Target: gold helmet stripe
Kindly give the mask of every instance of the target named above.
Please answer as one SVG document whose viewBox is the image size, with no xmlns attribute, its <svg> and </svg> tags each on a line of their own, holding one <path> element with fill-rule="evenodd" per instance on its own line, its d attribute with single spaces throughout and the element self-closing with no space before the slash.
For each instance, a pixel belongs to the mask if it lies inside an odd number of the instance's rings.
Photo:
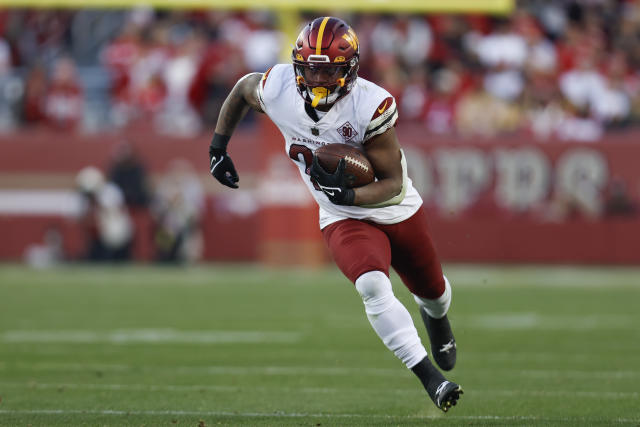
<svg viewBox="0 0 640 427">
<path fill-rule="evenodd" d="M 316 55 L 321 55 L 321 50 L 323 35 L 326 25 L 330 17 L 325 17 L 322 22 L 319 29 L 316 45 Z"/>
</svg>

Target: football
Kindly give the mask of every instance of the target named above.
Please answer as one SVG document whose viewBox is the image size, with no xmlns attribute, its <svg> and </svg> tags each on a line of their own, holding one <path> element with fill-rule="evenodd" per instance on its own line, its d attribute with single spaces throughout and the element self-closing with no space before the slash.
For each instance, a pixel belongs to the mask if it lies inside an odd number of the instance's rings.
<svg viewBox="0 0 640 427">
<path fill-rule="evenodd" d="M 319 163 L 326 172 L 330 173 L 334 173 L 341 158 L 345 158 L 345 171 L 350 189 L 351 188 L 359 187 L 370 183 L 374 181 L 374 172 L 371 164 L 363 152 L 352 146 L 340 143 L 333 143 L 322 146 L 315 151 Z"/>
</svg>

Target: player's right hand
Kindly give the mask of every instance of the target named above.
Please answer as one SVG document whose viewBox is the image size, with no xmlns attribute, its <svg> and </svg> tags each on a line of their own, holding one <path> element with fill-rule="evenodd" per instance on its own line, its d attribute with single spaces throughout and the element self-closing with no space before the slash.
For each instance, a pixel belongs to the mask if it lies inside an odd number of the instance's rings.
<svg viewBox="0 0 640 427">
<path fill-rule="evenodd" d="M 231 159 L 224 149 L 210 147 L 209 151 L 210 165 L 210 169 L 211 175 L 224 185 L 233 188 L 238 188 L 237 182 L 240 180 Z"/>
<path fill-rule="evenodd" d="M 340 159 L 335 172 L 331 173 L 326 172 L 323 167 L 319 164 L 318 158 L 314 153 L 312 160 L 312 165 L 310 169 L 310 175 L 312 180 L 325 194 L 332 203 L 339 205 L 353 205 L 355 194 L 354 190 L 348 187 L 345 171 L 346 166 L 344 158 Z"/>
</svg>

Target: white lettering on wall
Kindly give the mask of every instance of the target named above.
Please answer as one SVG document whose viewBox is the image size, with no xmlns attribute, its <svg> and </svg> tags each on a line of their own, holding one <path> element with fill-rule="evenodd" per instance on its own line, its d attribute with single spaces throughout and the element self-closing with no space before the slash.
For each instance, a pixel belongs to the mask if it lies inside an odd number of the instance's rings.
<svg viewBox="0 0 640 427">
<path fill-rule="evenodd" d="M 595 149 L 573 148 L 566 151 L 554 162 L 541 150 L 532 145 L 518 148 L 500 148 L 490 151 L 472 148 L 440 148 L 430 153 L 422 150 L 409 148 L 405 149 L 410 177 L 425 201 L 434 202 L 442 213 L 447 215 L 458 214 L 471 207 L 480 197 L 493 197 L 497 205 L 515 212 L 524 212 L 551 203 L 562 206 L 561 210 L 576 209 L 588 215 L 597 215 L 601 212 L 603 201 L 603 192 L 608 184 L 609 174 L 605 156 Z"/>
<path fill-rule="evenodd" d="M 602 192 L 606 187 L 608 179 L 608 168 L 604 156 L 596 150 L 590 149 L 574 149 L 566 152 L 559 158 L 556 166 L 555 195 L 557 200 L 561 200 L 584 213 L 595 216 L 601 214 L 603 203 Z"/>
<path fill-rule="evenodd" d="M 434 157 L 439 189 L 436 193 L 436 200 L 439 207 L 449 214 L 457 214 L 473 204 L 490 183 L 490 166 L 485 154 L 482 150 L 465 148 L 467 149 L 448 150 L 442 149 L 436 151 Z"/>
<path fill-rule="evenodd" d="M 514 211 L 525 211 L 544 200 L 549 193 L 550 169 L 549 161 L 542 151 L 532 148 L 519 148 L 517 149 L 499 149 L 494 152 L 496 180 L 495 185 L 495 198 L 498 205 Z"/>
</svg>

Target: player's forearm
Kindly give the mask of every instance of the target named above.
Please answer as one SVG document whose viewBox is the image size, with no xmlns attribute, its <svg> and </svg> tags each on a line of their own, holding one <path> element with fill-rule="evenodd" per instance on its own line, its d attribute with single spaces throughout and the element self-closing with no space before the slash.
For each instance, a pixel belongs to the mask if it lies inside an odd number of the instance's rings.
<svg viewBox="0 0 640 427">
<path fill-rule="evenodd" d="M 219 134 L 228 136 L 232 135 L 236 127 L 249 110 L 249 106 L 238 91 L 236 89 L 237 85 L 230 93 L 224 102 L 219 114 L 218 120 L 216 125 L 215 132 Z"/>
<path fill-rule="evenodd" d="M 354 205 L 366 207 L 383 207 L 376 205 L 381 205 L 388 201 L 392 200 L 397 196 L 401 194 L 403 190 L 402 179 L 396 178 L 385 179 L 379 180 L 365 186 L 354 189 L 355 191 Z M 390 205 L 395 203 L 389 203 Z"/>
<path fill-rule="evenodd" d="M 258 73 L 253 73 L 245 76 L 238 81 L 225 100 L 221 108 L 215 130 L 217 134 L 230 136 L 251 107 L 261 112 L 256 96 L 256 86 L 262 75 Z"/>
<path fill-rule="evenodd" d="M 356 189 L 354 199 L 354 203 L 359 206 L 369 208 L 378 208 L 400 204 L 403 200 L 406 192 L 408 179 L 406 160 L 403 152 L 400 149 L 400 170 L 393 168 L 389 169 L 390 175 L 383 177 L 378 177 L 378 180 L 366 186 Z"/>
</svg>

